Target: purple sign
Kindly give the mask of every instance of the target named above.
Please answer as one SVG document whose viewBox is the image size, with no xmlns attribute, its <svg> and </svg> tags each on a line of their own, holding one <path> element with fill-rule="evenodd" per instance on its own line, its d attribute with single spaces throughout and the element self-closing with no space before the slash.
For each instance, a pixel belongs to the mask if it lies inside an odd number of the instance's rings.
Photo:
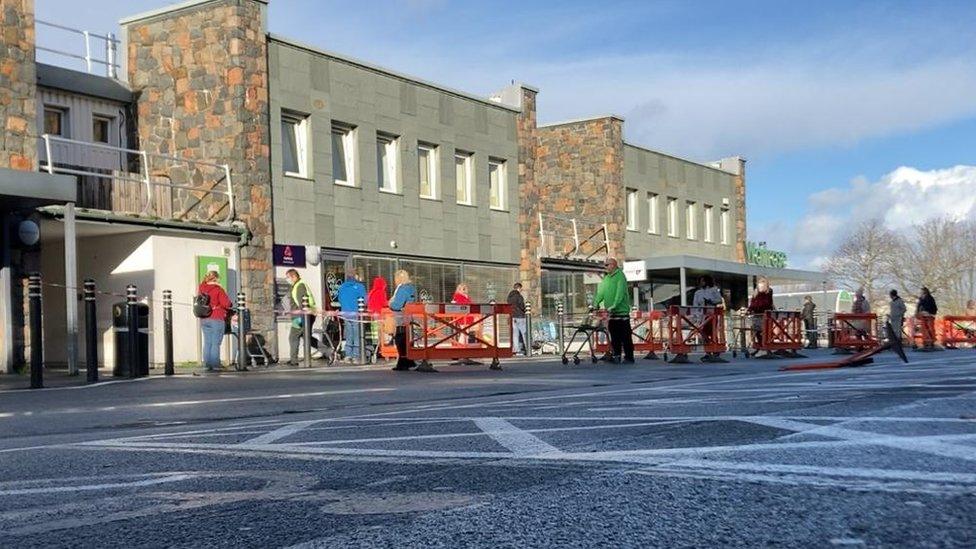
<svg viewBox="0 0 976 549">
<path fill-rule="evenodd" d="M 275 244 L 273 247 L 273 262 L 275 266 L 293 267 L 302 268 L 306 267 L 306 251 L 304 245 Z"/>
</svg>

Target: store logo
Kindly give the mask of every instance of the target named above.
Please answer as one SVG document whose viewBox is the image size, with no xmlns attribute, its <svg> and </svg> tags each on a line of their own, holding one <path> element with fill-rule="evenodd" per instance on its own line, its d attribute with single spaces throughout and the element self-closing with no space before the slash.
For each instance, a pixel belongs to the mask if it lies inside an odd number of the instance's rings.
<svg viewBox="0 0 976 549">
<path fill-rule="evenodd" d="M 785 268 L 787 264 L 787 254 L 784 252 L 767 249 L 765 242 L 758 243 L 746 241 L 746 261 L 747 263 L 764 267 L 779 268 Z"/>
</svg>

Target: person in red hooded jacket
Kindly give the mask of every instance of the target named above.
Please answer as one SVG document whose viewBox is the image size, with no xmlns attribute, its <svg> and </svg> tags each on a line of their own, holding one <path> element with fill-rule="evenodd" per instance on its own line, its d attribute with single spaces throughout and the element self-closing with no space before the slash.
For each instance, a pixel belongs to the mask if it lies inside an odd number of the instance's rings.
<svg viewBox="0 0 976 549">
<path fill-rule="evenodd" d="M 384 309 L 388 307 L 389 303 L 387 295 L 387 284 L 384 278 L 378 276 L 373 279 L 370 289 L 367 294 L 367 311 L 373 314 L 378 314 L 382 313 Z"/>
<path fill-rule="evenodd" d="M 210 315 L 201 319 L 201 325 L 203 336 L 203 357 L 204 365 L 207 371 L 220 370 L 220 347 L 225 331 L 228 311 L 233 306 L 229 297 L 219 283 L 219 273 L 215 271 L 209 271 L 205 276 L 198 289 L 198 295 L 205 295 L 209 297 Z"/>
</svg>

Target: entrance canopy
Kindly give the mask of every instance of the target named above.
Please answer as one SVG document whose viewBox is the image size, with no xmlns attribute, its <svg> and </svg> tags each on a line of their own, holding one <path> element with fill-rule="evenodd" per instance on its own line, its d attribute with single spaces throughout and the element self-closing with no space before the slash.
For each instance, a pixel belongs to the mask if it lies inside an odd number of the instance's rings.
<svg viewBox="0 0 976 549">
<path fill-rule="evenodd" d="M 770 281 L 771 285 L 781 284 L 812 283 L 823 283 L 827 281 L 827 275 L 823 272 L 794 269 L 783 269 L 749 264 L 731 261 L 712 259 L 682 255 L 657 257 L 644 260 L 647 271 L 679 270 L 683 268 L 691 275 L 719 273 L 734 274 L 749 276 L 766 276 Z"/>
</svg>

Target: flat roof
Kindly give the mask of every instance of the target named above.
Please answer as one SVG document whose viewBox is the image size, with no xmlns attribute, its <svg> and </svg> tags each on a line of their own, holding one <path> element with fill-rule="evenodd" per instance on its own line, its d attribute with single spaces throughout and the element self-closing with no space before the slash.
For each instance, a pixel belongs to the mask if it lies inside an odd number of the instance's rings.
<svg viewBox="0 0 976 549">
<path fill-rule="evenodd" d="M 693 160 L 670 153 L 664 152 L 635 144 L 625 141 L 623 146 L 629 147 L 643 151 L 661 155 L 677 160 L 718 171 L 723 174 L 736 176 L 738 174 L 724 170 L 711 164 L 709 164 Z"/>
<path fill-rule="evenodd" d="M 479 103 L 515 113 L 520 113 L 521 109 L 492 100 L 488 98 L 475 95 L 409 75 L 359 59 L 271 33 L 268 33 L 268 39 L 282 44 L 305 50 L 311 53 L 331 58 L 373 72 L 425 87 Z"/>
<path fill-rule="evenodd" d="M 25 171 L 6 168 L 0 168 L 0 197 L 5 197 L 1 202 L 5 204 L 9 201 L 12 206 L 35 206 L 43 204 L 73 202 L 77 200 L 77 185 L 75 177 L 63 174 L 51 174 L 40 171 Z"/>
<path fill-rule="evenodd" d="M 104 76 L 100 76 L 57 66 L 40 63 L 36 63 L 36 77 L 38 86 L 62 90 L 70 92 L 128 104 L 134 102 L 134 95 L 130 88 L 122 81 Z"/>
<path fill-rule="evenodd" d="M 582 118 L 571 119 L 538 125 L 539 128 L 552 127 L 564 125 L 575 124 L 608 118 L 620 120 L 622 122 L 626 121 L 623 116 L 610 113 L 611 114 L 606 114 Z"/>
<path fill-rule="evenodd" d="M 775 279 L 808 282 L 827 282 L 827 275 L 821 272 L 795 269 L 767 267 L 733 261 L 706 258 L 684 255 L 656 257 L 643 259 L 648 271 L 685 268 L 701 271 L 736 274 L 751 276 L 764 276 Z"/>
</svg>

